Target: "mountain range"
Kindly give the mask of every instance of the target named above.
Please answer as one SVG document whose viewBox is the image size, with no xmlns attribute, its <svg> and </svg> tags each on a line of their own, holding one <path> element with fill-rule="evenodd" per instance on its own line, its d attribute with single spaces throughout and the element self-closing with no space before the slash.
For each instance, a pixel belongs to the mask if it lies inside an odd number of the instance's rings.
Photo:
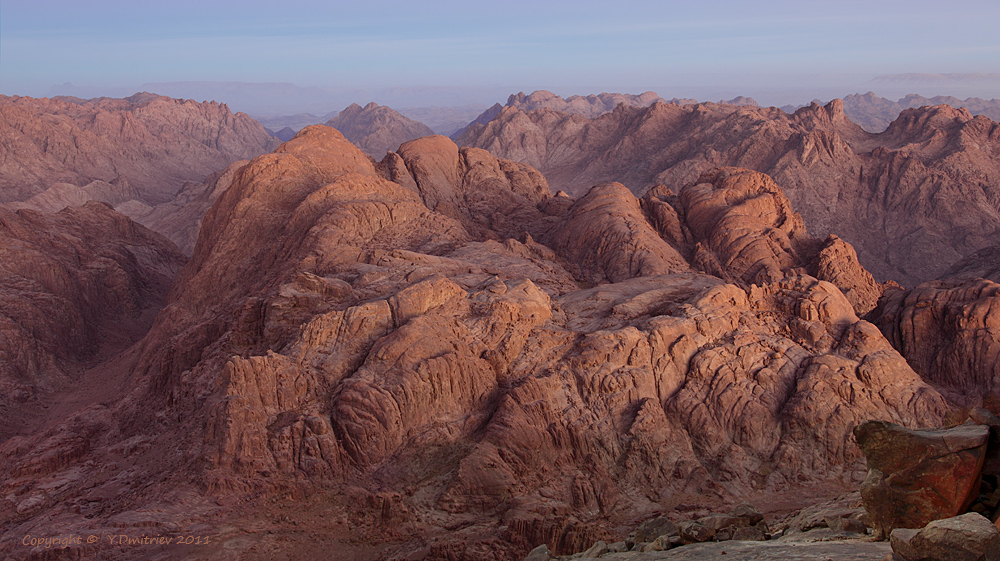
<svg viewBox="0 0 1000 561">
<path fill-rule="evenodd" d="M 233 114 L 225 104 L 179 100 L 141 92 L 125 99 L 102 98 L 90 100 L 67 98 L 43 99 L 0 96 L 0 186 L 0 202 L 11 208 L 30 208 L 52 212 L 93 199 L 111 204 L 129 216 L 161 232 L 187 251 L 191 251 L 199 220 L 213 200 L 198 196 L 209 187 L 202 182 L 236 161 L 248 159 L 274 149 L 279 143 L 258 123 L 244 113 Z M 179 212 L 187 217 L 179 221 L 172 218 Z"/>
<path fill-rule="evenodd" d="M 964 108 L 974 115 L 983 115 L 994 121 L 1000 121 L 1000 100 L 996 99 L 985 100 L 978 98 L 959 99 L 952 96 L 937 96 L 929 98 L 913 94 L 908 95 L 894 102 L 870 92 L 866 94 L 854 94 L 843 97 L 845 114 L 853 121 L 869 132 L 883 132 L 903 110 L 925 106 L 948 105 L 955 108 Z"/>
<path fill-rule="evenodd" d="M 964 255 L 997 243 L 998 154 L 1000 134 L 997 124 L 983 116 L 973 117 L 967 110 L 941 106 L 906 110 L 881 134 L 868 133 L 847 118 L 841 99 L 824 106 L 813 104 L 790 115 L 779 109 L 706 103 L 691 105 L 656 103 L 648 107 L 621 107 L 593 119 L 545 108 L 526 111 L 507 106 L 488 124 L 473 124 L 457 141 L 460 145 L 483 148 L 500 157 L 528 163 L 545 174 L 553 188 L 577 197 L 596 182 L 618 180 L 639 196 L 657 184 L 678 185 L 692 181 L 708 169 L 719 166 L 742 166 L 769 174 L 781 185 L 815 236 L 837 233 L 857 247 L 862 263 L 882 280 L 892 279 L 910 285 L 937 277 Z"/>
<path fill-rule="evenodd" d="M 374 158 L 379 159 L 387 153 L 396 149 L 404 142 L 425 136 L 434 134 L 432 130 L 424 124 L 405 117 L 391 108 L 371 102 L 364 107 L 352 104 L 324 124 L 336 128 L 350 141 Z"/>
<path fill-rule="evenodd" d="M 881 133 L 870 133 L 847 117 L 845 100 L 803 107 L 791 114 L 740 97 L 723 104 L 606 94 L 565 99 L 537 92 L 516 96 L 451 140 L 377 103 L 347 106 L 329 125 L 307 125 L 281 145 L 259 123 L 225 106 L 142 94 L 126 99 L 0 99 L 0 389 L 0 557 L 138 559 L 254 559 L 287 558 L 520 560 L 541 543 L 560 556 L 583 551 L 599 540 L 620 542 L 640 521 L 701 517 L 749 501 L 771 520 L 857 489 L 868 473 L 852 429 L 873 418 L 915 428 L 964 423 L 978 406 L 1000 414 L 1000 329 L 990 313 L 1000 300 L 996 266 L 1000 173 L 1000 123 L 948 105 L 904 109 Z M 75 543 L 57 550 L 25 546 L 25 536 L 81 535 L 201 537 L 207 541 L 182 546 Z"/>
</svg>

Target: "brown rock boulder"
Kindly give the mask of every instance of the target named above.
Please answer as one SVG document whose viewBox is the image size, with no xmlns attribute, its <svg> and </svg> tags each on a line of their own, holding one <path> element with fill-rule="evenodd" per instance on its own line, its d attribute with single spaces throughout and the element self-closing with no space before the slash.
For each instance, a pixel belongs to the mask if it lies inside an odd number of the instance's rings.
<svg viewBox="0 0 1000 561">
<path fill-rule="evenodd" d="M 686 543 L 697 543 L 712 540 L 715 535 L 715 530 L 706 527 L 697 521 L 687 520 L 682 520 L 677 525 L 681 539 Z"/>
<path fill-rule="evenodd" d="M 549 550 L 546 544 L 543 544 L 531 550 L 525 558 L 524 561 L 550 561 L 551 555 Z"/>
<path fill-rule="evenodd" d="M 890 540 L 893 552 L 908 561 L 1000 561 L 1000 532 L 987 518 L 975 513 L 968 513 L 963 515 L 931 522 L 921 529 L 893 529 Z"/>
<path fill-rule="evenodd" d="M 989 432 L 988 427 L 977 425 L 964 425 L 948 429 L 912 430 L 881 421 L 869 421 L 855 427 L 855 436 L 867 459 L 870 474 L 860 487 L 865 506 L 871 517 L 877 535 L 886 536 L 895 528 L 921 528 L 931 521 L 956 516 L 964 512 L 979 493 L 979 486 Z"/>
<path fill-rule="evenodd" d="M 665 516 L 659 516 L 645 521 L 640 526 L 630 533 L 628 537 L 625 541 L 626 545 L 637 546 L 641 544 L 650 545 L 654 542 L 662 535 L 665 539 L 660 542 L 661 547 L 666 542 L 664 549 L 669 548 L 669 536 L 678 537 L 678 531 L 676 525 Z"/>
<path fill-rule="evenodd" d="M 736 506 L 730 511 L 729 516 L 735 517 L 742 520 L 745 525 L 756 525 L 764 520 L 763 514 L 755 507 L 744 502 Z"/>
</svg>

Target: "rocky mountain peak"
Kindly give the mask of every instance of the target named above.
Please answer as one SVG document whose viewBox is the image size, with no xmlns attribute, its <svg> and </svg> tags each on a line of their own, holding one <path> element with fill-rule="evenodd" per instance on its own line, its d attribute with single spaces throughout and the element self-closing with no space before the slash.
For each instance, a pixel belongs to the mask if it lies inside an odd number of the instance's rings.
<svg viewBox="0 0 1000 561">
<path fill-rule="evenodd" d="M 387 152 L 395 150 L 406 141 L 433 134 L 430 128 L 423 124 L 402 115 L 389 107 L 370 102 L 363 107 L 354 103 L 324 124 L 339 129 L 349 141 L 353 142 L 373 158 L 381 159 Z"/>
</svg>

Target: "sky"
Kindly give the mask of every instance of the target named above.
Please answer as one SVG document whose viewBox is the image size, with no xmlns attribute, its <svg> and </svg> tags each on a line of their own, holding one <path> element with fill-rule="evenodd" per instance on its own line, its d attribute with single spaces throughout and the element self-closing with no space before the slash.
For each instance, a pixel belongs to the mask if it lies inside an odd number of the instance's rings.
<svg viewBox="0 0 1000 561">
<path fill-rule="evenodd" d="M 666 97 L 684 93 L 684 86 L 727 88 L 736 91 L 773 87 L 860 85 L 878 75 L 902 73 L 1000 73 L 1000 36 L 994 29 L 1000 18 L 1000 3 L 994 0 L 908 1 L 885 0 L 793 1 L 579 1 L 512 0 L 503 2 L 246 0 L 226 1 L 0 0 L 0 94 L 44 96 L 63 83 L 92 88 L 129 88 L 143 84 L 182 81 L 281 82 L 320 87 L 459 86 L 520 90 L 549 89 L 563 95 L 619 91 L 635 93 L 651 89 Z"/>
</svg>

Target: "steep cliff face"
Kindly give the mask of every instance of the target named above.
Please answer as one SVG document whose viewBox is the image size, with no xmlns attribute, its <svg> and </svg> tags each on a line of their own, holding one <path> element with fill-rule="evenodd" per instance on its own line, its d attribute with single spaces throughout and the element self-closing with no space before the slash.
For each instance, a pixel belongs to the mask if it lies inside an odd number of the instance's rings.
<svg viewBox="0 0 1000 561">
<path fill-rule="evenodd" d="M 812 234 L 821 237 L 836 233 L 856 248 L 862 263 L 881 280 L 894 280 L 909 285 L 937 277 L 961 257 L 996 243 L 1000 224 L 1000 124 L 962 109 L 940 106 L 906 110 L 881 134 L 867 133 L 846 118 L 840 99 L 824 107 L 813 105 L 789 115 L 778 109 L 709 104 L 683 105 L 657 103 L 647 108 L 623 107 L 593 119 L 549 109 L 526 111 L 513 107 L 503 108 L 489 124 L 475 124 L 457 140 L 458 145 L 484 148 L 499 157 L 527 163 L 545 174 L 552 187 L 578 197 L 597 182 L 618 181 L 639 195 L 658 183 L 674 187 L 689 183 L 711 167 L 736 166 L 762 171 L 773 177 L 805 220 Z"/>
<path fill-rule="evenodd" d="M 1000 413 L 1000 323 L 997 312 L 1000 301 L 1000 271 L 998 263 L 1000 247 L 994 245 L 984 248 L 956 263 L 938 279 L 922 283 L 911 289 L 890 287 L 885 290 L 876 307 L 868 317 L 921 376 L 933 384 L 953 402 L 966 407 L 982 406 Z"/>
<path fill-rule="evenodd" d="M 307 528 L 320 528 L 329 545 L 365 543 L 367 558 L 517 558 L 542 541 L 559 551 L 576 551 L 633 518 L 690 503 L 726 503 L 750 496 L 795 497 L 805 485 L 852 486 L 864 476 L 863 459 L 849 437 L 855 424 L 872 417 L 917 427 L 938 424 L 950 409 L 944 398 L 916 374 L 838 287 L 874 286 L 843 241 L 810 239 L 778 185 L 762 174 L 740 169 L 713 170 L 674 194 L 659 187 L 641 201 L 620 184 L 599 184 L 578 200 L 552 194 L 541 173 L 435 136 L 408 142 L 376 164 L 335 130 L 317 125 L 239 169 L 206 216 L 194 251 L 150 333 L 136 348 L 129 386 L 112 405 L 85 411 L 48 432 L 0 445 L 4 473 L 33 475 L 4 480 L 0 511 L 17 533 L 86 519 L 91 527 L 136 523 L 147 531 L 195 527 L 204 520 L 241 520 L 255 537 L 223 530 L 216 549 L 308 551 L 310 537 L 268 534 L 283 497 L 301 497 L 291 513 Z M 64 448 L 74 451 L 64 463 L 45 460 Z M 85 433 L 87 447 L 72 448 Z"/>
<path fill-rule="evenodd" d="M 126 181 L 138 195 L 137 199 L 147 204 L 166 202 L 188 181 L 198 182 L 235 160 L 254 157 L 277 146 L 276 140 L 267 135 L 263 127 L 245 114 L 232 114 L 224 104 L 178 100 L 142 92 L 124 100 L 104 98 L 75 102 L 52 99 L 3 96 L 0 100 L 0 135 L 4 140 L 0 158 L 0 175 L 4 183 L 0 196 L 4 202 L 24 201 L 58 183 L 68 183 L 82 188 L 94 181 Z"/>
<path fill-rule="evenodd" d="M 93 199 L 109 203 L 127 215 L 157 230 L 181 245 L 198 232 L 196 222 L 212 202 L 195 210 L 183 212 L 166 227 L 163 216 L 185 204 L 177 198 L 195 198 L 211 186 L 203 184 L 206 178 L 238 160 L 251 158 L 274 149 L 279 143 L 258 123 L 243 113 L 232 114 L 225 104 L 174 99 L 142 92 L 126 99 L 101 98 L 92 100 L 31 98 L 0 96 L 0 202 L 13 209 L 28 208 L 52 212 Z"/>
</svg>

